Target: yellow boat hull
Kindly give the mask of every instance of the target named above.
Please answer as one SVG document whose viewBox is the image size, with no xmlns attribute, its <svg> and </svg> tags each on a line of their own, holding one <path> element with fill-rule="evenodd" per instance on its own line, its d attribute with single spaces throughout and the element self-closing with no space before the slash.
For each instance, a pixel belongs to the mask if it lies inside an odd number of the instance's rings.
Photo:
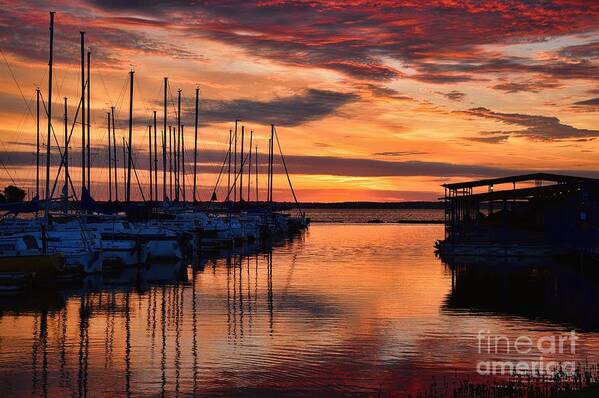
<svg viewBox="0 0 599 398">
<path fill-rule="evenodd" d="M 54 254 L 42 255 L 14 256 L 16 257 L 0 257 L 0 273 L 17 273 L 21 272 L 25 273 L 46 274 L 54 274 L 64 271 L 65 259 L 63 255 L 59 253 Z"/>
</svg>

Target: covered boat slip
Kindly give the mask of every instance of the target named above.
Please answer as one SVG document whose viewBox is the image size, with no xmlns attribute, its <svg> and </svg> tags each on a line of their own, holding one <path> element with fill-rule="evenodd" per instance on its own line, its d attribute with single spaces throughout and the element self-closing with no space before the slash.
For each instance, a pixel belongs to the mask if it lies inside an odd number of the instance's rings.
<svg viewBox="0 0 599 398">
<path fill-rule="evenodd" d="M 599 179 L 542 173 L 515 176 L 442 185 L 445 189 L 445 240 L 437 243 L 440 253 L 462 255 L 515 256 L 542 256 L 565 255 L 581 252 L 593 255 L 599 250 Z"/>
</svg>

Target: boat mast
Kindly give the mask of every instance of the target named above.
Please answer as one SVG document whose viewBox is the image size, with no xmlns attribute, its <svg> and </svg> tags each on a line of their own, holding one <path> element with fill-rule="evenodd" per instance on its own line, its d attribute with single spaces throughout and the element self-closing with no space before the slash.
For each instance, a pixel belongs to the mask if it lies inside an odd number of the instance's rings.
<svg viewBox="0 0 599 398">
<path fill-rule="evenodd" d="M 243 181 L 244 159 L 244 142 L 245 128 L 246 127 L 242 126 L 241 131 L 241 142 L 240 163 L 240 169 L 239 174 L 240 178 L 239 191 L 239 197 L 240 203 L 243 202 Z"/>
<path fill-rule="evenodd" d="M 269 179 L 270 181 L 269 188 L 270 186 L 269 201 L 271 204 L 273 200 L 273 185 L 274 163 L 274 128 L 275 128 L 274 124 L 271 124 L 271 128 L 270 149 L 270 174 Z"/>
<path fill-rule="evenodd" d="M 270 200 L 270 166 L 271 168 L 270 159 L 270 153 L 271 145 L 271 141 L 269 138 L 268 145 L 268 151 L 267 170 L 267 196 L 266 201 L 269 202 Z"/>
<path fill-rule="evenodd" d="M 233 181 L 233 185 L 234 201 L 232 202 L 236 203 L 237 201 L 237 186 L 236 182 L 237 170 L 237 141 L 238 123 L 239 119 L 235 121 L 234 142 L 234 160 Z"/>
<path fill-rule="evenodd" d="M 169 197 L 172 201 L 173 195 L 173 152 L 172 154 L 173 147 L 172 126 L 169 125 L 169 134 L 168 132 L 169 140 L 169 195 L 170 193 Z"/>
<path fill-rule="evenodd" d="M 90 150 L 91 138 L 91 118 L 90 114 L 91 106 L 91 100 L 90 95 L 91 91 L 90 86 L 90 67 L 91 51 L 88 50 L 87 55 L 87 88 L 86 86 L 87 92 L 87 132 L 86 130 L 87 138 L 86 144 L 87 148 L 87 188 L 91 196 L 91 154 Z"/>
<path fill-rule="evenodd" d="M 181 89 L 178 89 L 177 117 L 177 127 L 174 133 L 175 139 L 175 201 L 179 203 L 180 189 L 180 147 L 181 119 Z"/>
<path fill-rule="evenodd" d="M 81 147 L 81 158 L 82 180 L 81 184 L 82 190 L 82 198 L 86 183 L 86 174 L 85 167 L 86 169 L 85 148 L 86 137 L 85 132 L 86 121 L 85 102 L 85 36 L 85 32 L 81 31 L 80 33 L 81 45 L 80 43 L 81 49 L 81 111 L 82 109 L 81 116 L 82 140 Z"/>
<path fill-rule="evenodd" d="M 65 214 L 68 210 L 68 199 L 69 187 L 68 189 L 69 181 L 68 154 L 68 144 L 69 146 L 68 139 L 68 98 L 64 96 L 64 158 L 65 174 L 64 185 L 65 207 Z"/>
<path fill-rule="evenodd" d="M 115 108 L 113 105 L 111 108 L 112 133 L 113 152 L 114 172 L 115 199 L 118 203 L 119 199 L 118 194 L 119 190 L 118 185 L 118 161 L 117 156 L 116 135 L 116 131 L 114 118 Z"/>
<path fill-rule="evenodd" d="M 126 186 L 127 177 L 126 172 L 127 169 L 124 166 L 127 162 L 126 151 L 126 146 L 125 139 L 126 138 L 122 137 L 122 145 L 123 163 L 123 181 Z"/>
<path fill-rule="evenodd" d="M 247 201 L 250 202 L 251 200 L 251 183 L 252 153 L 252 152 L 253 130 L 250 130 L 249 152 L 248 175 L 248 180 L 247 197 Z"/>
<path fill-rule="evenodd" d="M 53 50 L 54 28 L 54 12 L 50 12 L 50 38 L 49 57 L 48 98 L 48 107 L 47 130 L 46 161 L 45 197 L 45 216 L 43 224 L 43 247 L 44 253 L 47 253 L 47 240 L 45 236 L 49 220 L 50 198 L 50 189 L 49 185 L 50 177 L 50 157 L 51 153 L 52 105 L 52 93 L 53 71 Z"/>
<path fill-rule="evenodd" d="M 112 166 L 111 161 L 112 163 L 111 154 L 112 149 L 111 146 L 111 116 L 110 112 L 107 112 L 107 117 L 108 139 L 108 165 L 109 187 L 109 201 L 112 202 Z"/>
<path fill-rule="evenodd" d="M 166 174 L 167 170 L 166 167 L 166 142 L 167 136 L 166 131 L 162 130 L 162 149 L 163 167 L 162 171 L 163 177 L 162 185 L 163 191 L 163 202 L 166 201 Z"/>
<path fill-rule="evenodd" d="M 153 156 L 154 162 L 154 201 L 158 201 L 158 170 L 157 147 L 157 112 L 153 110 L 153 116 L 154 138 L 154 152 Z"/>
<path fill-rule="evenodd" d="M 258 167 L 259 163 L 258 146 L 256 146 L 255 149 L 255 178 L 256 182 L 255 186 L 256 196 L 256 204 L 258 204 L 259 200 L 259 172 Z"/>
<path fill-rule="evenodd" d="M 130 72 L 130 92 L 129 115 L 129 123 L 128 146 L 127 169 L 126 194 L 126 202 L 130 202 L 130 186 L 131 178 L 132 156 L 132 140 L 133 118 L 133 98 L 134 76 L 134 72 L 132 69 Z"/>
<path fill-rule="evenodd" d="M 229 132 L 229 136 L 228 157 L 228 166 L 227 187 L 227 194 L 226 201 L 230 203 L 230 197 L 231 185 L 230 181 L 231 169 L 231 156 L 232 136 L 232 131 L 230 128 Z"/>
<path fill-rule="evenodd" d="M 148 125 L 148 137 L 149 159 L 149 174 L 150 198 L 150 202 L 154 201 L 153 200 L 153 189 L 152 168 L 152 125 Z"/>
<path fill-rule="evenodd" d="M 39 180 L 40 172 L 40 91 L 39 86 L 36 90 L 36 130 L 37 134 L 36 153 L 36 195 L 39 200 L 39 186 L 40 178 Z"/>
<path fill-rule="evenodd" d="M 165 201 L 167 196 L 166 193 L 166 174 L 167 170 L 166 165 L 166 149 L 167 127 L 167 95 L 168 81 L 168 77 L 164 77 L 164 87 L 163 118 L 163 149 L 162 153 L 163 161 L 163 174 L 162 172 L 163 180 L 163 201 Z"/>
<path fill-rule="evenodd" d="M 197 151 L 198 129 L 198 123 L 199 101 L 199 87 L 196 87 L 195 106 L 195 118 L 194 141 L 194 155 L 193 178 L 193 202 L 196 203 L 197 169 Z"/>
<path fill-rule="evenodd" d="M 180 154 L 181 160 L 181 168 L 182 184 L 182 188 L 183 202 L 186 203 L 186 189 L 185 176 L 186 178 L 185 171 L 185 147 L 184 130 L 184 126 L 182 123 L 181 128 L 181 156 Z"/>
</svg>

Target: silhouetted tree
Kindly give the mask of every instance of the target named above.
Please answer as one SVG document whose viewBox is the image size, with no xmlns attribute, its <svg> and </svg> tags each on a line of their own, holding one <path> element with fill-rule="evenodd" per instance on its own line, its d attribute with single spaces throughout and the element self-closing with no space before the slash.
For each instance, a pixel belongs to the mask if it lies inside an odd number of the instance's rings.
<svg viewBox="0 0 599 398">
<path fill-rule="evenodd" d="M 26 195 L 26 193 L 24 190 L 13 185 L 8 186 L 4 188 L 4 193 L 5 201 L 10 203 L 23 201 Z"/>
</svg>

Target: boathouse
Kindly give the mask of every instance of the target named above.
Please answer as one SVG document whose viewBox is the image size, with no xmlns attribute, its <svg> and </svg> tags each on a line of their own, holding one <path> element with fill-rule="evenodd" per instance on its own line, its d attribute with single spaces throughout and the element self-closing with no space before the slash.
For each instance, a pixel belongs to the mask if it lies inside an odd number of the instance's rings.
<svg viewBox="0 0 599 398">
<path fill-rule="evenodd" d="M 441 252 L 458 252 L 466 254 L 490 255 L 500 253 L 511 255 L 553 255 L 576 251 L 595 252 L 599 247 L 599 179 L 543 173 L 523 175 L 457 183 L 444 184 L 445 222 L 445 240 L 436 245 Z"/>
</svg>

